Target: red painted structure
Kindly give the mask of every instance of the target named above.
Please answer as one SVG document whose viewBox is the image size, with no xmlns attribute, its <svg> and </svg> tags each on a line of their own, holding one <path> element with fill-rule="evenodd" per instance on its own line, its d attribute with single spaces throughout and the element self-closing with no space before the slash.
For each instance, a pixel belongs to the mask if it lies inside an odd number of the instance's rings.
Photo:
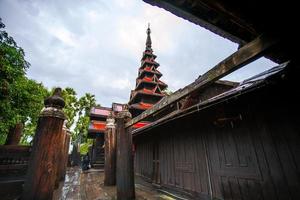
<svg viewBox="0 0 300 200">
<path fill-rule="evenodd" d="M 104 135 L 106 128 L 106 120 L 108 116 L 112 111 L 115 112 L 119 112 L 123 110 L 123 104 L 115 103 L 113 103 L 111 108 L 107 107 L 92 107 L 90 113 L 90 122 L 88 132 L 88 138 L 93 139 L 94 139 L 93 144 L 93 145 L 90 149 L 89 153 L 92 166 L 96 168 L 103 168 L 104 166 L 104 147 L 103 149 L 104 141 Z"/>
</svg>

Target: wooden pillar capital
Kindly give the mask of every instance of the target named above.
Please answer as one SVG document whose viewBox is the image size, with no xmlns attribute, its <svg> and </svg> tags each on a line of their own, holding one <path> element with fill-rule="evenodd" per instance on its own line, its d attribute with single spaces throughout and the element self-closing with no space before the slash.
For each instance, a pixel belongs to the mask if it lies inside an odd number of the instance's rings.
<svg viewBox="0 0 300 200">
<path fill-rule="evenodd" d="M 53 95 L 45 99 L 44 103 L 45 107 L 43 108 L 41 112 L 40 117 L 54 117 L 58 118 L 63 119 L 65 120 L 66 118 L 62 110 L 62 109 L 65 105 L 65 103 L 61 95 L 61 88 L 56 88 Z"/>
<path fill-rule="evenodd" d="M 122 111 L 119 112 L 116 116 L 116 118 L 124 118 L 125 123 L 131 120 L 132 118 L 132 116 L 128 109 L 128 105 L 126 104 L 125 104 Z"/>
<path fill-rule="evenodd" d="M 110 112 L 110 113 L 107 118 L 106 121 L 106 129 L 113 128 L 115 128 L 115 114 L 114 116 L 113 112 Z"/>
</svg>

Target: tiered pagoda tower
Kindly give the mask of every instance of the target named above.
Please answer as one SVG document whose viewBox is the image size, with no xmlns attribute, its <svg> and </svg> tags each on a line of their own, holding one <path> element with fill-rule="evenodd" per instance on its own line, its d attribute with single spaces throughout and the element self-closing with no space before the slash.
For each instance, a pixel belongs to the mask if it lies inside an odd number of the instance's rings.
<svg viewBox="0 0 300 200">
<path fill-rule="evenodd" d="M 157 56 L 153 54 L 151 36 L 150 37 L 151 31 L 148 24 L 146 44 L 146 48 L 143 53 L 141 61 L 141 65 L 138 72 L 138 76 L 136 80 L 136 87 L 133 91 L 132 89 L 129 102 L 129 110 L 134 118 L 144 111 L 150 108 L 161 99 L 166 95 L 162 92 L 168 85 L 160 80 L 162 74 L 158 70 L 159 64 L 155 60 Z"/>
</svg>

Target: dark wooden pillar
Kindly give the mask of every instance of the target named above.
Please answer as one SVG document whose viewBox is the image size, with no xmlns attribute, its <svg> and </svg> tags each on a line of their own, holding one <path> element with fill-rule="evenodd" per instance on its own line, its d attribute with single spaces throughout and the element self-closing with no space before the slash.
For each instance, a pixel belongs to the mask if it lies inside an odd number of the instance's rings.
<svg viewBox="0 0 300 200">
<path fill-rule="evenodd" d="M 93 145 L 91 146 L 89 146 L 88 149 L 89 159 L 92 166 L 93 152 Z"/>
<path fill-rule="evenodd" d="M 106 122 L 105 141 L 105 168 L 104 185 L 108 186 L 112 186 L 116 184 L 116 135 L 115 120 L 113 115 L 112 112 L 111 113 L 108 117 Z"/>
<path fill-rule="evenodd" d="M 73 142 L 73 146 L 71 154 L 71 166 L 80 166 L 81 162 L 80 155 L 79 149 L 80 150 L 78 147 L 78 143 L 77 142 Z"/>
<path fill-rule="evenodd" d="M 103 147 L 104 141 L 104 133 L 103 135 L 99 135 L 94 139 L 93 150 L 93 155 L 92 164 L 93 168 L 104 169 L 104 151 Z"/>
<path fill-rule="evenodd" d="M 117 143 L 117 178 L 116 176 L 117 182 L 117 200 L 131 200 L 135 199 L 134 175 L 133 162 L 132 141 L 131 128 L 125 129 L 125 123 L 131 119 L 131 115 L 127 108 L 119 113 L 116 117 L 116 121 Z"/>
<path fill-rule="evenodd" d="M 69 131 L 65 125 L 63 129 L 64 133 L 63 143 L 62 150 L 62 156 L 59 169 L 58 177 L 59 181 L 60 181 L 64 180 L 66 172 L 68 160 L 68 156 L 70 141 L 70 136 Z"/>
<path fill-rule="evenodd" d="M 62 173 L 63 175 L 64 163 L 64 155 L 65 151 L 64 146 L 65 148 L 66 133 L 66 119 L 63 126 L 61 136 L 61 145 L 57 150 L 59 163 L 58 161 L 57 165 L 56 178 L 55 184 L 55 188 L 56 190 L 59 186 L 59 182 L 61 181 Z"/>
<path fill-rule="evenodd" d="M 61 96 L 61 88 L 56 88 L 53 95 L 45 100 L 45 107 L 42 111 L 39 118 L 36 133 L 34 137 L 33 146 L 28 168 L 27 178 L 25 182 L 23 193 L 21 199 L 26 200 L 38 199 L 41 200 L 47 200 L 52 199 L 55 184 L 57 165 L 60 161 L 59 159 L 58 149 L 61 145 L 62 141 L 61 138 L 63 123 L 65 119 L 65 116 L 62 110 L 65 104 L 65 103 Z"/>
<path fill-rule="evenodd" d="M 20 141 L 22 134 L 22 133 L 24 126 L 22 123 L 17 123 L 15 126 L 10 128 L 9 131 L 9 132 L 6 139 L 5 145 L 18 145 Z"/>
<path fill-rule="evenodd" d="M 63 160 L 64 164 L 61 175 L 61 180 L 64 180 L 65 178 L 67 168 L 69 159 L 69 152 L 70 140 L 71 134 L 70 136 L 70 132 L 67 128 L 66 133 L 65 139 L 64 152 L 64 158 Z"/>
</svg>

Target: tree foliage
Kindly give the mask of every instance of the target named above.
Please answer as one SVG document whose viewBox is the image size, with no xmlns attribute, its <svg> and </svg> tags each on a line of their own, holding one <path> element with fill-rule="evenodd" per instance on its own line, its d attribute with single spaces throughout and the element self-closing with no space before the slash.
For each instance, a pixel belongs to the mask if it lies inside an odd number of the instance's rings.
<svg viewBox="0 0 300 200">
<path fill-rule="evenodd" d="M 0 144 L 4 143 L 10 127 L 14 127 L 18 123 L 22 123 L 25 125 L 21 142 L 25 144 L 30 142 L 35 132 L 37 122 L 40 112 L 44 105 L 43 102 L 45 98 L 51 94 L 42 84 L 30 79 L 26 77 L 26 70 L 30 67 L 30 63 L 25 60 L 25 54 L 23 49 L 19 47 L 12 37 L 4 30 L 5 26 L 0 17 Z M 72 141 L 80 144 L 87 142 L 87 133 L 89 122 L 88 114 L 91 108 L 96 105 L 95 95 L 88 93 L 78 99 L 76 91 L 72 88 L 68 87 L 63 90 L 62 94 L 66 104 L 64 110 L 68 121 L 66 127 L 71 130 Z"/>
<path fill-rule="evenodd" d="M 25 59 L 25 54 L 23 49 L 19 47 L 12 37 L 4 30 L 5 26 L 0 17 L 0 90 L 0 144 L 3 144 L 7 135 L 9 128 L 15 126 L 17 123 L 21 123 L 25 124 L 25 130 L 23 139 L 23 143 L 27 143 L 27 140 L 32 134 L 33 127 L 35 127 L 39 112 L 43 106 L 43 100 L 48 94 L 47 90 L 42 84 L 30 79 L 26 78 L 26 70 L 31 66 Z"/>
<path fill-rule="evenodd" d="M 68 87 L 64 89 L 63 88 L 62 95 L 65 101 L 65 105 L 64 112 L 66 115 L 67 119 L 67 123 L 66 125 L 68 129 L 71 129 L 72 125 L 74 125 L 76 119 L 77 111 L 77 104 L 78 100 L 77 98 L 77 94 L 73 88 Z"/>
<path fill-rule="evenodd" d="M 67 117 L 68 122 L 67 123 L 67 128 L 71 130 L 72 142 L 75 143 L 83 143 L 87 141 L 87 133 L 89 122 L 89 117 L 88 115 L 92 107 L 96 105 L 96 101 L 95 96 L 89 93 L 87 93 L 83 96 L 78 99 L 77 94 L 74 89 L 68 87 L 63 90 L 62 94 L 64 99 L 65 99 L 66 105 L 64 109 L 64 111 Z"/>
</svg>

